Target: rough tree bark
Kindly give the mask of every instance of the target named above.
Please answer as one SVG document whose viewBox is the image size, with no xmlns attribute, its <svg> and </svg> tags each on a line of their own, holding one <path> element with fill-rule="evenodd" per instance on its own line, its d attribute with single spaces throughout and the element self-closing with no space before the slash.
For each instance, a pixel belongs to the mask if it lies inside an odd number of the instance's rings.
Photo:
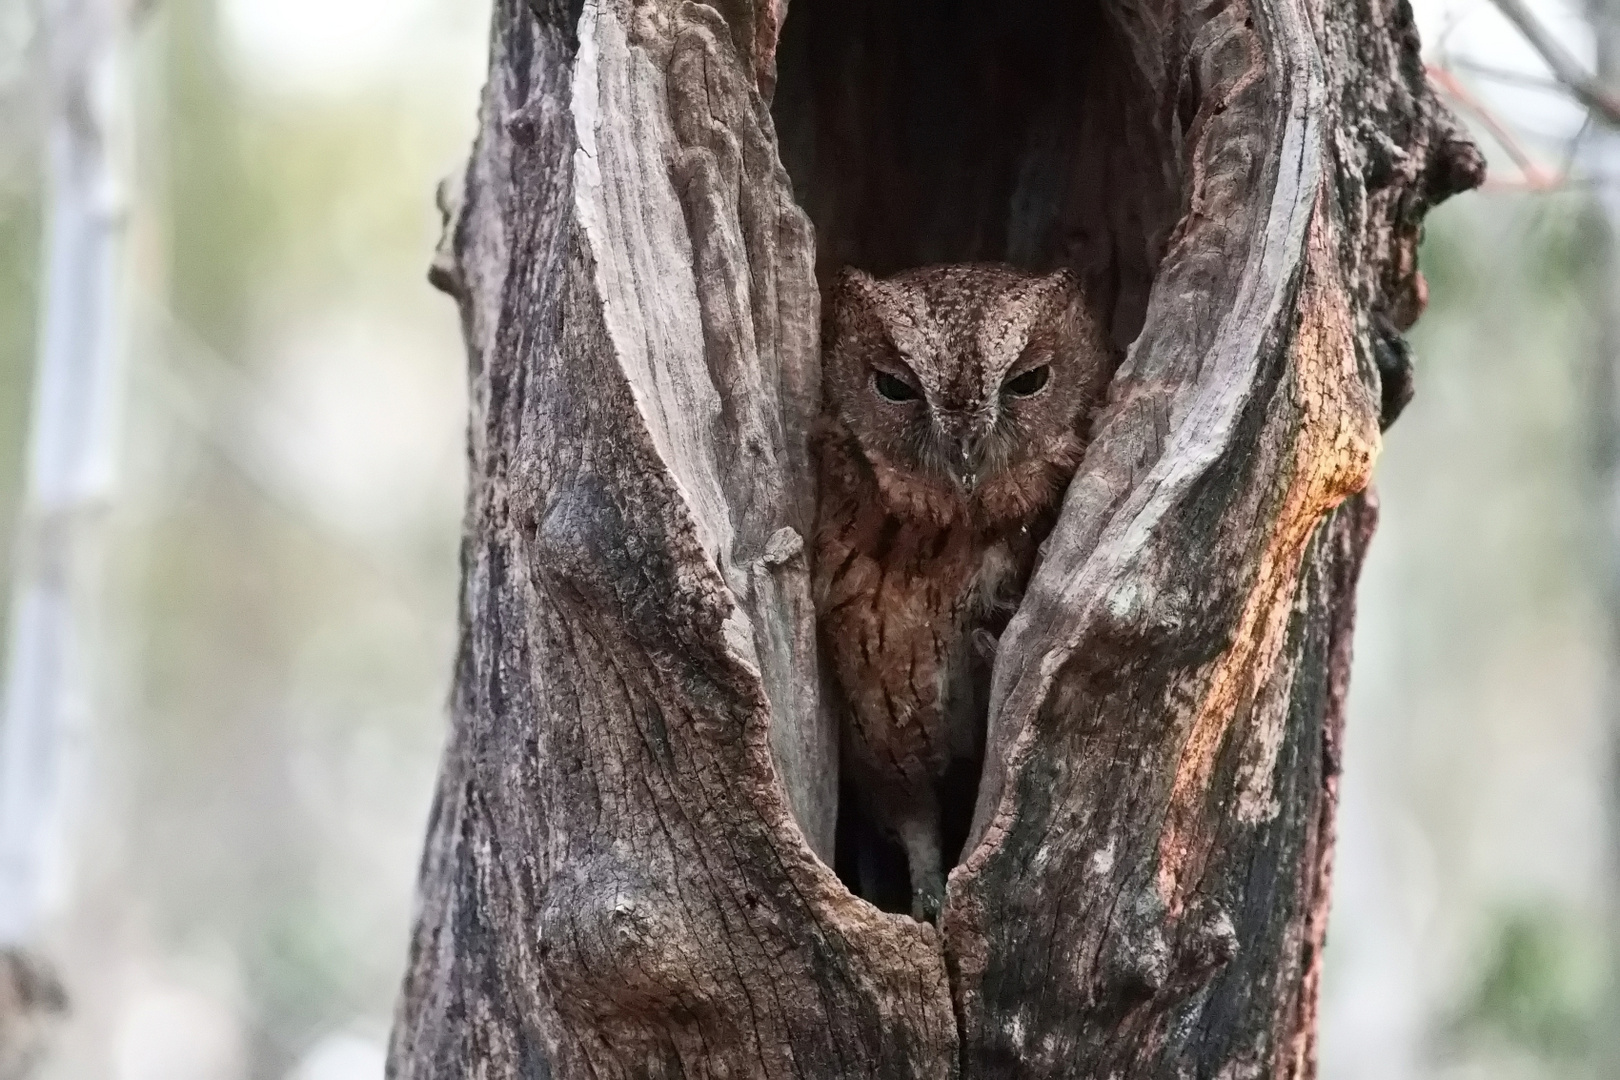
<svg viewBox="0 0 1620 1080">
<path fill-rule="evenodd" d="M 606 0 L 497 0 L 481 130 L 466 174 L 443 193 L 448 226 L 432 278 L 460 300 L 471 367 L 470 482 L 463 551 L 462 633 L 451 724 L 421 872 L 419 917 L 390 1053 L 392 1077 L 1310 1077 L 1314 1030 L 1355 577 L 1375 516 L 1366 489 L 1381 430 L 1412 391 L 1402 332 L 1424 305 L 1415 247 L 1426 208 L 1481 180 L 1482 162 L 1426 86 L 1410 12 L 1402 0 L 793 0 Z M 817 404 L 817 276 L 848 262 L 876 270 L 975 257 L 1077 269 L 1120 352 L 1110 400 L 1026 599 L 999 649 L 975 829 L 937 930 L 856 900 L 831 870 L 837 790 L 834 721 L 820 691 L 804 545 L 815 504 L 805 434 Z"/>
</svg>

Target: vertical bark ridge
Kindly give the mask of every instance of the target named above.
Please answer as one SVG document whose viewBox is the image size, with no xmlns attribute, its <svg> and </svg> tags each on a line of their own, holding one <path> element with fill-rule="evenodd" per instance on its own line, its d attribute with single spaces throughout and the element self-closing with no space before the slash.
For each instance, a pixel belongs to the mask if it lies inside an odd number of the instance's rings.
<svg viewBox="0 0 1620 1080">
<path fill-rule="evenodd" d="M 1275 675 L 1306 546 L 1324 515 L 1368 484 L 1379 443 L 1376 409 L 1357 371 L 1348 307 L 1321 216 L 1313 218 L 1302 285 L 1297 301 L 1299 318 L 1288 359 L 1290 406 L 1299 412 L 1294 443 L 1281 468 L 1279 503 L 1232 633 L 1233 645 L 1215 660 L 1176 767 L 1158 857 L 1159 895 L 1173 916 L 1184 909 L 1201 856 L 1193 850 L 1200 811 L 1209 791 L 1218 753 L 1243 704 L 1258 699 L 1266 681 Z M 1269 808 L 1279 730 L 1266 725 L 1260 759 L 1243 769 L 1236 812 L 1254 818 Z"/>
</svg>

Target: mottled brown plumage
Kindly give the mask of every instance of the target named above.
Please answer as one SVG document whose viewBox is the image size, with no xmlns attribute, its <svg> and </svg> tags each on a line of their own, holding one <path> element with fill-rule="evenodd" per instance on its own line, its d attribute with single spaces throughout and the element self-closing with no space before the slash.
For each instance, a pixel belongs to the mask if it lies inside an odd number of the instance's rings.
<svg viewBox="0 0 1620 1080">
<path fill-rule="evenodd" d="M 821 500 L 816 543 L 816 599 L 824 647 L 844 696 L 843 771 L 865 814 L 906 849 L 914 916 L 932 920 L 942 900 L 941 784 L 954 762 L 976 773 L 983 746 L 988 665 L 994 641 L 1022 594 L 1040 541 L 1083 452 L 1087 423 L 1108 377 L 1107 351 L 1069 272 L 1040 276 L 997 265 L 951 265 L 913 270 L 883 281 L 846 269 L 829 292 L 824 337 L 825 408 L 818 434 Z"/>
</svg>

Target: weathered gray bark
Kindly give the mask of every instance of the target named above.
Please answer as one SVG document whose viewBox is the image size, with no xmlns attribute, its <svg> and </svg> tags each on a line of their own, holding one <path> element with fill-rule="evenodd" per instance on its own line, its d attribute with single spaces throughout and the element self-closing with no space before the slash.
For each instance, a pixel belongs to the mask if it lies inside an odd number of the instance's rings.
<svg viewBox="0 0 1620 1080">
<path fill-rule="evenodd" d="M 1373 522 L 1366 487 L 1380 434 L 1411 388 L 1400 334 L 1423 306 L 1414 253 L 1423 211 L 1480 179 L 1480 162 L 1425 86 L 1409 12 L 1399 0 L 1026 1 L 798 0 L 789 19 L 780 0 L 498 0 L 481 131 L 433 275 L 461 300 L 473 386 L 460 652 L 450 732 L 422 868 L 420 914 L 390 1056 L 394 1077 L 1310 1076 L 1354 580 Z M 875 270 L 974 257 L 1077 269 L 1121 353 L 1110 401 L 1025 602 L 1000 646 L 975 829 L 938 930 L 856 900 L 831 872 L 837 744 L 819 684 L 804 542 L 814 508 L 805 429 L 816 408 L 817 273 L 849 261 Z"/>
</svg>

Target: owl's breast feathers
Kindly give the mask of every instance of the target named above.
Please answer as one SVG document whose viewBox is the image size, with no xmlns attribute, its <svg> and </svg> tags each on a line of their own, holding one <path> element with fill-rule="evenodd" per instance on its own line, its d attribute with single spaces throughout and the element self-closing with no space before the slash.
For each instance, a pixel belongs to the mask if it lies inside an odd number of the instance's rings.
<svg viewBox="0 0 1620 1080">
<path fill-rule="evenodd" d="M 981 498 L 972 506 L 946 483 L 871 462 L 836 420 L 824 419 L 816 440 L 820 466 L 820 509 L 816 538 L 815 593 L 822 638 L 850 712 L 846 746 L 855 767 L 878 772 L 911 788 L 933 782 L 951 757 L 973 753 L 975 717 L 962 680 L 976 661 L 971 633 L 981 625 L 998 630 L 1018 599 L 1036 552 L 1040 522 L 1061 494 L 1061 476 L 1033 472 L 1009 490 L 1022 490 L 1022 497 L 1004 498 L 988 514 Z"/>
</svg>

